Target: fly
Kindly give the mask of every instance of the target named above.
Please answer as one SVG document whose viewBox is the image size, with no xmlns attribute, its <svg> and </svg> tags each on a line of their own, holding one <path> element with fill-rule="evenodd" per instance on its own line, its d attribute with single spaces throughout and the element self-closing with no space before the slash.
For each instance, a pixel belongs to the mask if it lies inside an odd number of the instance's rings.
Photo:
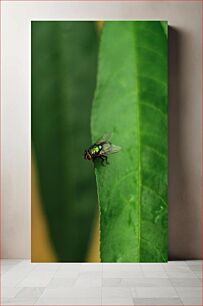
<svg viewBox="0 0 203 306">
<path fill-rule="evenodd" d="M 84 159 L 88 160 L 92 160 L 94 162 L 95 159 L 100 159 L 102 162 L 103 167 L 105 161 L 107 165 L 108 164 L 108 155 L 111 154 L 119 152 L 121 149 L 121 147 L 115 145 L 110 142 L 111 134 L 105 134 L 102 138 L 98 140 L 87 149 L 84 152 Z"/>
</svg>

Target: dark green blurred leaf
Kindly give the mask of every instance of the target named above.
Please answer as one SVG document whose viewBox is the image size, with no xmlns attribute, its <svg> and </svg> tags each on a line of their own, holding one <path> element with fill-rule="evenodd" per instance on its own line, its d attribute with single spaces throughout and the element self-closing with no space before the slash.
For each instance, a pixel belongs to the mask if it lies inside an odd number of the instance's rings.
<svg viewBox="0 0 203 306">
<path fill-rule="evenodd" d="M 90 113 L 93 95 L 95 87 L 97 52 L 97 35 L 94 22 L 38 22 L 32 22 L 32 139 L 36 155 L 43 208 L 47 217 L 50 235 L 54 247 L 60 261 L 84 261 L 90 236 L 91 229 L 97 203 L 95 181 L 93 167 L 83 159 L 83 151 L 90 142 Z"/>
<path fill-rule="evenodd" d="M 102 262 L 146 262 L 167 261 L 167 168 L 167 48 L 166 26 L 157 21 L 153 22 L 146 21 L 138 22 L 110 22 L 105 23 L 101 40 L 99 62 L 98 80 L 92 115 L 92 133 L 94 141 L 107 132 L 113 132 L 112 143 L 121 146 L 122 150 L 118 153 L 109 157 L 110 165 L 104 167 L 96 165 L 97 188 L 100 202 L 101 258 Z"/>
</svg>

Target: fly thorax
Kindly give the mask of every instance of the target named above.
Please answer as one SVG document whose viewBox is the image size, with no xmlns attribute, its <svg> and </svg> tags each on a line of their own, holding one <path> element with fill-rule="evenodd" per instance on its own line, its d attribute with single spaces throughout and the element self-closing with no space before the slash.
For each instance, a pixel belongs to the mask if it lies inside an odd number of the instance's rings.
<svg viewBox="0 0 203 306">
<path fill-rule="evenodd" d="M 98 154 L 100 150 L 99 146 L 95 146 L 91 148 L 91 153 L 92 155 L 97 154 Z"/>
</svg>

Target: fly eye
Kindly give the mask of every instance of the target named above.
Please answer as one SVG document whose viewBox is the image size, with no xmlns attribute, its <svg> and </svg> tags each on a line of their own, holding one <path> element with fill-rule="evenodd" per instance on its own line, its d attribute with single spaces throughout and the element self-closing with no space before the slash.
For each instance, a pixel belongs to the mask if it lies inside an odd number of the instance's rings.
<svg viewBox="0 0 203 306">
<path fill-rule="evenodd" d="M 92 158 L 90 154 L 86 149 L 84 152 L 84 159 L 89 160 L 93 159 Z"/>
</svg>

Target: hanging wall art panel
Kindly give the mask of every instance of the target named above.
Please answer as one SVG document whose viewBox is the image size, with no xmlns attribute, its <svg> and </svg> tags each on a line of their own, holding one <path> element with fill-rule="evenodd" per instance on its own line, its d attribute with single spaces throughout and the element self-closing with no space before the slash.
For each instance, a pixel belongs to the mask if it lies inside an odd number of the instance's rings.
<svg viewBox="0 0 203 306">
<path fill-rule="evenodd" d="M 73 21 L 32 21 L 32 28 L 32 135 L 32 261 L 89 262 L 166 262 L 168 258 L 168 195 L 168 54 L 168 27 L 166 21 L 107 21 L 103 22 Z"/>
</svg>

